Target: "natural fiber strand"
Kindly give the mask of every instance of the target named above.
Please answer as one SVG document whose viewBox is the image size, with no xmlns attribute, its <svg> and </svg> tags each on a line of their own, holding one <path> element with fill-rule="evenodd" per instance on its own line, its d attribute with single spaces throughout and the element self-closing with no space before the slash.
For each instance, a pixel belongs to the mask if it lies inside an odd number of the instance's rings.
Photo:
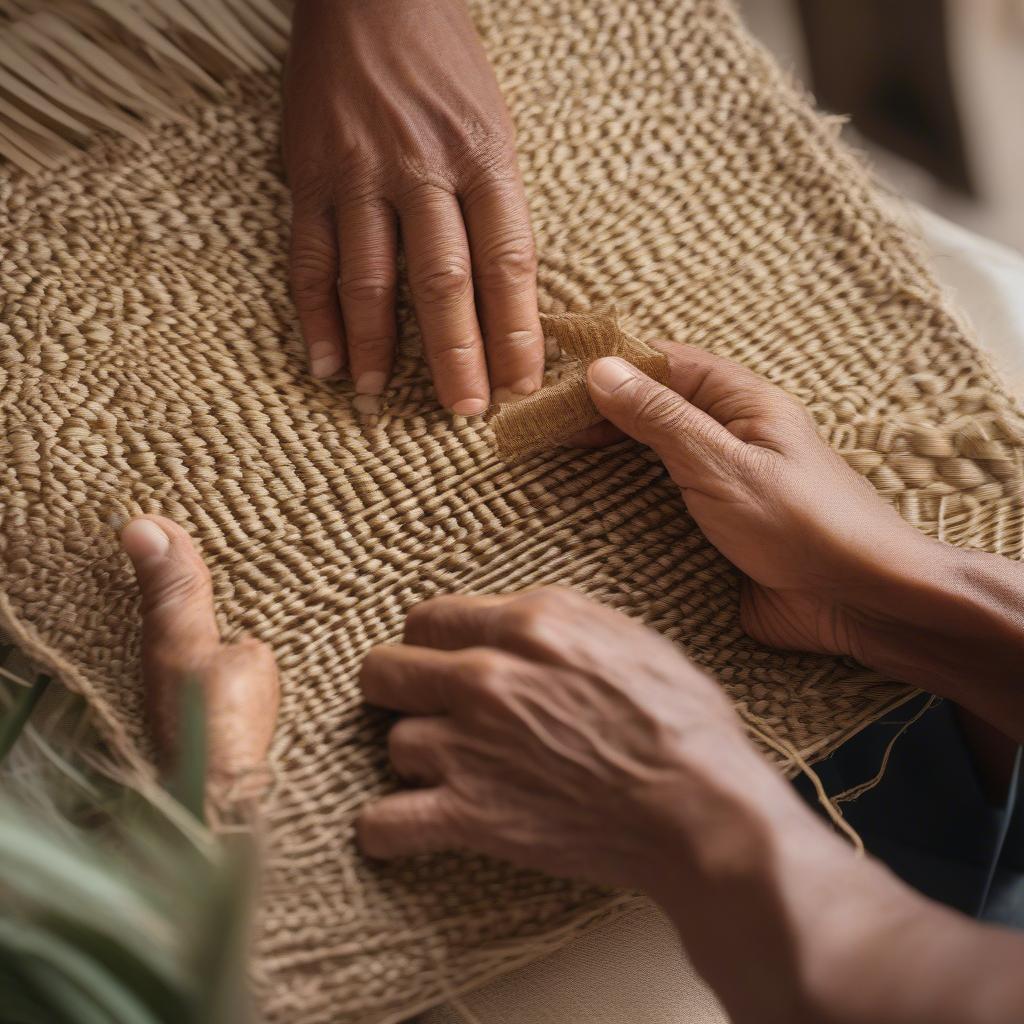
<svg viewBox="0 0 1024 1024">
<path fill-rule="evenodd" d="M 748 730 L 754 738 L 779 754 L 798 769 L 811 782 L 819 802 L 836 828 L 848 838 L 858 856 L 863 856 L 865 852 L 863 841 L 857 832 L 845 819 L 835 799 L 829 797 L 819 776 L 797 750 L 791 744 L 774 734 L 772 730 L 745 706 L 737 704 L 737 710 Z"/>
<path fill-rule="evenodd" d="M 581 314 L 568 313 L 557 316 L 541 315 L 542 327 L 574 361 L 573 366 L 561 374 L 557 380 L 518 402 L 501 405 L 490 423 L 494 436 L 496 454 L 506 462 L 517 463 L 568 440 L 574 435 L 599 422 L 601 417 L 590 396 L 586 378 L 587 368 L 592 361 L 603 356 L 620 356 L 663 385 L 668 382 L 668 361 L 665 355 L 622 330 L 615 315 Z"/>
<path fill-rule="evenodd" d="M 310 379 L 286 283 L 290 198 L 280 175 L 278 58 L 285 34 L 258 0 L 140 0 L 126 5 L 148 28 L 111 15 L 121 4 L 0 0 L 0 146 L 25 157 L 0 171 L 0 626 L 28 656 L 87 698 L 110 745 L 141 772 L 148 752 L 139 679 L 137 589 L 109 523 L 139 513 L 165 513 L 191 531 L 211 569 L 223 635 L 253 634 L 274 644 L 285 686 L 273 756 L 274 786 L 262 809 L 268 852 L 255 973 L 267 1020 L 295 1024 L 379 1024 L 400 1019 L 547 953 L 630 903 L 628 898 L 459 853 L 382 866 L 359 857 L 352 824 L 364 802 L 395 787 L 383 746 L 388 719 L 361 706 L 356 672 L 369 646 L 397 639 L 411 605 L 438 592 L 488 593 L 558 582 L 636 617 L 678 644 L 762 724 L 762 748 L 787 773 L 834 747 L 909 696 L 911 691 L 843 659 L 768 650 L 744 635 L 738 616 L 739 577 L 693 525 L 657 458 L 634 443 L 586 453 L 556 448 L 512 466 L 495 457 L 487 423 L 450 419 L 435 403 L 407 294 L 398 311 L 403 340 L 392 387 L 378 408 L 359 410 L 350 384 Z M 745 33 L 724 0 L 477 0 L 472 8 L 513 117 L 537 243 L 541 310 L 549 316 L 618 308 L 636 337 L 681 340 L 741 361 L 805 402 L 826 439 L 916 527 L 946 540 L 1020 558 L 1024 536 L 1020 486 L 1024 420 L 926 271 L 914 242 L 879 201 L 867 173 Z M 120 71 L 97 67 L 94 46 L 115 56 Z M 8 35 L 28 16 L 35 30 Z M 121 105 L 138 83 L 138 105 Z"/>
<path fill-rule="evenodd" d="M 939 702 L 940 698 L 932 695 L 912 717 L 901 725 L 897 732 L 891 737 L 884 750 L 880 765 L 874 776 L 864 782 L 852 786 L 832 797 L 832 801 L 836 804 L 856 800 L 878 786 L 881 782 L 886 772 L 891 755 L 897 743 L 908 730 Z"/>
<path fill-rule="evenodd" d="M 180 119 L 182 104 L 203 94 L 218 96 L 225 73 L 274 71 L 286 45 L 289 20 L 276 0 L 0 0 L 0 156 L 30 174 L 58 164 L 74 147 L 87 141 L 100 129 L 146 144 L 146 125 Z"/>
</svg>

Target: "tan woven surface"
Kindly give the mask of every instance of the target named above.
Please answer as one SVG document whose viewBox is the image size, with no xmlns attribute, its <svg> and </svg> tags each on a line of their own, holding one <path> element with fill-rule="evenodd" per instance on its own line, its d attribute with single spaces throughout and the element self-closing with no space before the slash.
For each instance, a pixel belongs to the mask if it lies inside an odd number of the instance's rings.
<svg viewBox="0 0 1024 1024">
<path fill-rule="evenodd" d="M 620 899 L 462 855 L 377 868 L 352 848 L 352 818 L 365 798 L 390 786 L 382 743 L 386 718 L 361 709 L 354 676 L 368 645 L 396 638 L 410 604 L 437 591 L 494 591 L 560 581 L 639 617 L 677 641 L 782 738 L 807 755 L 820 755 L 903 695 L 903 690 L 843 661 L 769 651 L 743 637 L 736 617 L 737 577 L 695 529 L 654 457 L 629 444 L 591 454 L 560 450 L 509 468 L 494 457 L 483 423 L 453 423 L 436 407 L 406 311 L 403 354 L 382 415 L 356 414 L 349 386 L 310 380 L 285 285 L 288 200 L 278 164 L 278 85 L 268 73 L 236 82 L 225 98 L 151 134 L 149 146 L 105 141 L 51 173 L 0 177 L 0 456 L 2 495 L 0 626 L 91 698 L 123 751 L 145 750 L 137 678 L 137 605 L 131 574 L 108 525 L 111 515 L 161 511 L 188 526 L 211 565 L 226 634 L 246 630 L 274 644 L 286 685 L 274 755 L 278 783 L 266 806 L 269 852 L 257 970 L 269 1020 L 293 1023 L 393 1021 L 557 945 Z M 740 30 L 723 0 L 486 0 L 474 8 L 515 119 L 540 256 L 544 311 L 617 307 L 637 337 L 682 339 L 740 359 L 810 403 L 824 434 L 922 529 L 1019 557 L 1023 535 L 1017 480 L 1022 421 L 924 272 L 907 237 L 879 209 L 865 175 Z"/>
</svg>

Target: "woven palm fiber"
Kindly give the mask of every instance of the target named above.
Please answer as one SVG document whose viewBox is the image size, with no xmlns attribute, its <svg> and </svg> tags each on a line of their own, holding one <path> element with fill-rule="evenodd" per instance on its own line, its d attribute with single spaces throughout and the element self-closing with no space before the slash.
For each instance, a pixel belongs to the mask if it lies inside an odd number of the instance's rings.
<svg viewBox="0 0 1024 1024">
<path fill-rule="evenodd" d="M 268 856 L 254 970 L 268 1020 L 299 1024 L 394 1021 L 552 949 L 630 899 L 458 853 L 385 865 L 366 863 L 353 847 L 352 820 L 365 800 L 393 787 L 383 744 L 389 718 L 361 706 L 355 675 L 368 646 L 398 638 L 407 608 L 435 592 L 493 592 L 560 582 L 648 622 L 715 675 L 733 698 L 786 748 L 815 759 L 907 696 L 905 689 L 845 660 L 767 650 L 743 635 L 737 616 L 738 576 L 697 531 L 655 457 L 632 443 L 592 452 L 553 450 L 510 467 L 496 457 L 485 422 L 451 420 L 435 403 L 407 303 L 402 308 L 403 347 L 393 386 L 376 412 L 357 412 L 350 385 L 311 380 L 285 282 L 289 201 L 278 158 L 279 87 L 274 71 L 225 78 L 223 95 L 181 107 L 174 121 L 152 121 L 143 142 L 96 133 L 87 149 L 25 174 L 9 167 L 0 174 L 0 567 L 0 628 L 91 700 L 113 745 L 138 764 L 148 755 L 138 684 L 137 592 L 110 525 L 111 517 L 162 512 L 187 526 L 211 566 L 224 635 L 250 632 L 275 646 L 285 687 L 272 761 L 277 781 L 264 804 Z M 740 360 L 808 403 L 824 436 L 919 528 L 954 542 L 1021 556 L 1021 416 L 924 269 L 915 244 L 882 208 L 866 172 L 743 30 L 725 0 L 478 0 L 473 9 L 514 117 L 539 251 L 541 305 L 546 314 L 616 307 L 635 336 L 683 340 Z"/>
</svg>

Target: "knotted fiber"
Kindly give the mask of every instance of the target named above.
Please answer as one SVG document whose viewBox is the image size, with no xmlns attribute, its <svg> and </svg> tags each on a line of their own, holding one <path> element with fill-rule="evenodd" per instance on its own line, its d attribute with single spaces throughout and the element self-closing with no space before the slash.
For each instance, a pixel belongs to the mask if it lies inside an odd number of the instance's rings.
<svg viewBox="0 0 1024 1024">
<path fill-rule="evenodd" d="M 173 121 L 145 111 L 132 139 L 94 131 L 84 153 L 10 137 L 39 150 L 32 168 L 0 170 L 0 627 L 91 701 L 114 747 L 138 764 L 148 755 L 140 700 L 136 588 L 109 524 L 112 516 L 162 512 L 187 526 L 212 569 L 224 636 L 250 632 L 275 646 L 285 681 L 273 759 L 276 783 L 264 802 L 268 856 L 254 971 L 267 1019 L 292 1024 L 395 1021 L 559 945 L 628 898 L 459 853 L 384 866 L 363 861 L 353 846 L 352 820 L 365 800 L 394 787 L 383 748 L 388 719 L 361 706 L 355 675 L 368 646 L 398 638 L 407 608 L 435 592 L 492 592 L 561 582 L 649 623 L 716 676 L 734 700 L 804 758 L 817 758 L 907 696 L 905 688 L 845 660 L 767 650 L 744 636 L 737 617 L 739 577 L 700 535 L 655 457 L 631 443 L 600 451 L 554 450 L 510 466 L 496 456 L 483 421 L 453 421 L 436 406 L 407 302 L 401 308 L 403 343 L 393 387 L 376 414 L 356 412 L 350 385 L 311 380 L 285 282 L 289 205 L 278 156 L 278 72 L 253 61 L 221 79 L 222 95 L 175 103 Z M 472 9 L 514 117 L 540 259 L 540 300 L 545 314 L 617 308 L 637 338 L 688 341 L 745 363 L 808 403 L 824 436 L 920 530 L 1019 558 L 1022 417 L 923 267 L 916 245 L 883 209 L 867 173 L 744 31 L 724 0 L 477 0 Z"/>
</svg>

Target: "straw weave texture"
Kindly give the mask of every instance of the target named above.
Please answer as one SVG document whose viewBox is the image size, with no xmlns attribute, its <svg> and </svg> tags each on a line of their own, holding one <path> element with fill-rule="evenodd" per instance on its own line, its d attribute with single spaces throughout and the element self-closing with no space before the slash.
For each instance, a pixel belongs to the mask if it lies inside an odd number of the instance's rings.
<svg viewBox="0 0 1024 1024">
<path fill-rule="evenodd" d="M 107 139 L 37 176 L 0 175 L 0 627 L 91 699 L 116 745 L 129 756 L 147 752 L 138 688 L 137 591 L 109 524 L 111 516 L 162 512 L 188 527 L 211 566 L 225 635 L 246 631 L 273 644 L 286 684 L 273 758 L 278 781 L 265 806 L 269 850 L 256 970 L 268 1019 L 291 1024 L 393 1021 L 546 951 L 624 899 L 461 854 L 382 867 L 364 862 L 352 847 L 352 819 L 364 800 L 393 786 L 384 758 L 385 716 L 361 708 L 355 674 L 368 646 L 398 638 L 406 609 L 431 593 L 498 591 L 561 582 L 646 621 L 716 674 L 731 695 L 803 756 L 818 757 L 904 696 L 905 690 L 843 660 L 768 651 L 742 635 L 737 616 L 738 577 L 695 529 L 655 457 L 631 444 L 589 453 L 555 450 L 510 467 L 495 457 L 484 422 L 451 421 L 437 406 L 406 305 L 398 375 L 378 415 L 355 411 L 350 386 L 310 379 L 285 281 L 289 202 L 278 159 L 278 82 L 266 72 L 233 81 L 221 101 L 191 106 L 182 121 L 151 130 L 147 145 Z M 807 402 L 826 438 L 918 527 L 956 542 L 1021 556 L 1021 417 L 919 263 L 915 246 L 881 209 L 866 174 L 743 31 L 723 0 L 478 0 L 473 9 L 516 123 L 540 258 L 540 292 L 544 312 L 616 308 L 634 336 L 688 341 L 742 361 Z"/>
</svg>

